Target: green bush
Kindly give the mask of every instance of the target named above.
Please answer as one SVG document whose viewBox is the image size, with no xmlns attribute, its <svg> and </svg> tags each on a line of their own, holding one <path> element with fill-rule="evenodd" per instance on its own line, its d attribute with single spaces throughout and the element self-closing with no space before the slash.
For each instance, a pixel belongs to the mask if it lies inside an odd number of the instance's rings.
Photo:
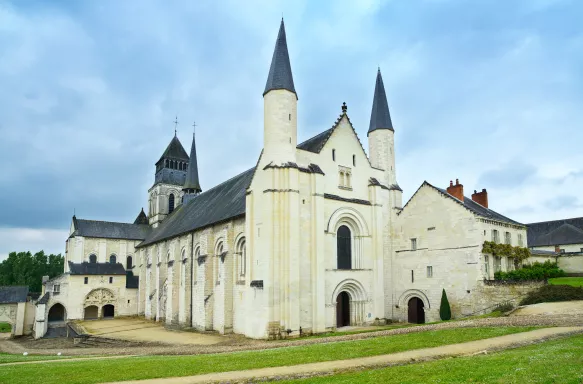
<svg viewBox="0 0 583 384">
<path fill-rule="evenodd" d="M 0 333 L 7 333 L 11 332 L 11 325 L 8 323 L 0 322 Z"/>
<path fill-rule="evenodd" d="M 451 310 L 450 305 L 445 291 L 443 288 L 442 294 L 440 308 L 440 318 L 445 321 L 451 319 Z"/>
<path fill-rule="evenodd" d="M 539 289 L 530 293 L 521 301 L 520 305 L 526 305 L 547 302 L 574 301 L 572 300 L 583 300 L 583 287 L 576 287 L 565 285 L 545 285 Z"/>
<path fill-rule="evenodd" d="M 510 311 L 515 307 L 510 303 L 505 303 L 497 306 L 493 311 L 494 312 L 498 312 L 505 313 Z"/>
<path fill-rule="evenodd" d="M 551 278 L 562 277 L 566 276 L 565 272 L 559 268 L 557 264 L 547 260 L 545 263 L 536 262 L 532 264 L 526 264 L 521 268 L 513 271 L 505 272 L 496 272 L 494 276 L 496 280 L 514 281 L 537 280 L 545 280 Z"/>
</svg>

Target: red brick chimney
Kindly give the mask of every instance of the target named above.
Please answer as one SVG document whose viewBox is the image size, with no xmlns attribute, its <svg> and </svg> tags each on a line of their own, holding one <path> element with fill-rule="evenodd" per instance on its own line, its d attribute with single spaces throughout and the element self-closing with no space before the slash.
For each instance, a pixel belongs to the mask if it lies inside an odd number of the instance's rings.
<svg viewBox="0 0 583 384">
<path fill-rule="evenodd" d="M 447 189 L 447 192 L 451 195 L 460 200 L 463 202 L 464 201 L 463 186 L 463 185 L 459 183 L 459 179 L 456 179 L 456 183 L 454 186 L 452 181 L 450 181 L 450 185 Z"/>
<path fill-rule="evenodd" d="M 471 197 L 473 201 L 481 205 L 486 208 L 488 208 L 488 197 L 486 189 L 482 189 L 482 191 L 478 193 L 475 189 Z"/>
</svg>

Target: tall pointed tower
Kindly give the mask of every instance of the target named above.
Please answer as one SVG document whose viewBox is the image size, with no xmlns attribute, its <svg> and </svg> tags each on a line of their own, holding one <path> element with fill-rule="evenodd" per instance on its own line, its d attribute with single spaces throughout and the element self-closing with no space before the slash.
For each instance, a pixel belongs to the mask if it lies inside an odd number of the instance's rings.
<svg viewBox="0 0 583 384">
<path fill-rule="evenodd" d="M 193 131 L 193 137 L 191 149 L 189 162 L 187 170 L 185 182 L 182 191 L 183 189 L 184 194 L 183 199 L 183 203 L 186 203 L 196 196 L 202 191 L 200 185 L 198 173 L 197 160 L 195 138 L 195 134 Z"/>
<path fill-rule="evenodd" d="M 282 19 L 263 96 L 264 100 L 264 158 L 267 164 L 271 162 L 275 165 L 295 161 L 295 156 L 297 141 L 297 95 L 295 90 L 289 57 L 284 23 Z"/>
<path fill-rule="evenodd" d="M 187 154 L 177 136 L 175 135 L 156 164 L 155 183 L 148 191 L 149 197 L 149 205 L 148 216 L 150 225 L 156 227 L 182 202 L 182 187 L 185 182 L 189 159 Z"/>
</svg>

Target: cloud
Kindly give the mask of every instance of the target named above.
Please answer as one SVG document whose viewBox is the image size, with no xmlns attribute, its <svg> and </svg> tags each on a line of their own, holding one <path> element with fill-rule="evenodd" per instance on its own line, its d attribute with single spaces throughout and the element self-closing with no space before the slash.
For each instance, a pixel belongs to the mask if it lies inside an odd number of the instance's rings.
<svg viewBox="0 0 583 384">
<path fill-rule="evenodd" d="M 0 262 L 6 258 L 10 252 L 24 252 L 29 251 L 33 253 L 43 250 L 48 254 L 64 254 L 64 244 L 69 232 L 65 230 L 41 229 L 17 228 L 0 228 Z"/>
<path fill-rule="evenodd" d="M 578 197 L 567 195 L 561 195 L 551 198 L 544 203 L 549 209 L 556 210 L 567 210 L 571 209 L 580 208 L 583 206 L 579 201 Z"/>
<path fill-rule="evenodd" d="M 488 188 L 491 206 L 502 213 L 514 212 L 518 221 L 541 221 L 568 213 L 540 203 L 540 196 L 554 196 L 559 178 L 562 190 L 568 197 L 583 188 L 583 181 L 572 164 L 581 164 L 583 81 L 579 70 L 583 61 L 583 38 L 577 17 L 583 10 L 583 4 L 544 0 L 531 4 L 508 3 L 503 6 L 480 3 L 470 7 L 459 1 L 366 2 L 254 1 L 244 4 L 237 1 L 204 2 L 116 1 L 95 2 L 0 2 L 0 58 L 0 106 L 0 163 L 5 165 L 0 173 L 0 226 L 38 231 L 65 231 L 74 209 L 83 218 L 131 222 L 147 202 L 147 190 L 153 183 L 154 165 L 174 134 L 173 118 L 179 114 L 178 136 L 187 150 L 190 146 L 192 120 L 197 122 L 198 163 L 202 186 L 205 190 L 254 165 L 263 143 L 263 111 L 262 94 L 282 11 L 284 15 L 294 78 L 298 94 L 299 142 L 332 126 L 343 101 L 365 147 L 376 69 L 381 66 L 396 134 L 397 177 L 407 199 L 426 178 L 444 188 L 451 179 L 459 178 L 468 190 Z M 11 249 L 20 249 L 22 244 L 7 238 Z M 572 215 L 583 215 L 583 207 L 572 207 Z"/>
</svg>

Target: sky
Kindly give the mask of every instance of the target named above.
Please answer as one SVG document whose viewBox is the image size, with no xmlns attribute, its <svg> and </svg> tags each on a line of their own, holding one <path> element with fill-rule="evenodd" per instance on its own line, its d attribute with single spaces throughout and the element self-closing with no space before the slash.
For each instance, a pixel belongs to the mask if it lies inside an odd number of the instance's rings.
<svg viewBox="0 0 583 384">
<path fill-rule="evenodd" d="M 174 118 L 178 116 L 178 137 L 188 152 L 195 120 L 199 170 L 203 191 L 255 165 L 262 146 L 264 89 L 280 21 L 284 17 L 293 76 L 298 96 L 298 142 L 332 127 L 345 101 L 352 122 L 365 148 L 377 66 L 382 72 L 395 132 L 397 177 L 406 202 L 424 180 L 443 188 L 458 177 L 468 197 L 475 189 L 487 188 L 490 208 L 523 223 L 583 216 L 583 150 L 583 29 L 580 25 L 583 2 L 565 0 L 485 1 L 437 0 L 283 1 L 265 0 L 187 1 L 114 0 L 86 1 L 0 0 L 0 260 L 12 251 L 63 253 L 72 215 L 86 219 L 132 222 L 147 202 L 147 191 L 154 181 L 154 165 L 174 135 Z"/>
</svg>

